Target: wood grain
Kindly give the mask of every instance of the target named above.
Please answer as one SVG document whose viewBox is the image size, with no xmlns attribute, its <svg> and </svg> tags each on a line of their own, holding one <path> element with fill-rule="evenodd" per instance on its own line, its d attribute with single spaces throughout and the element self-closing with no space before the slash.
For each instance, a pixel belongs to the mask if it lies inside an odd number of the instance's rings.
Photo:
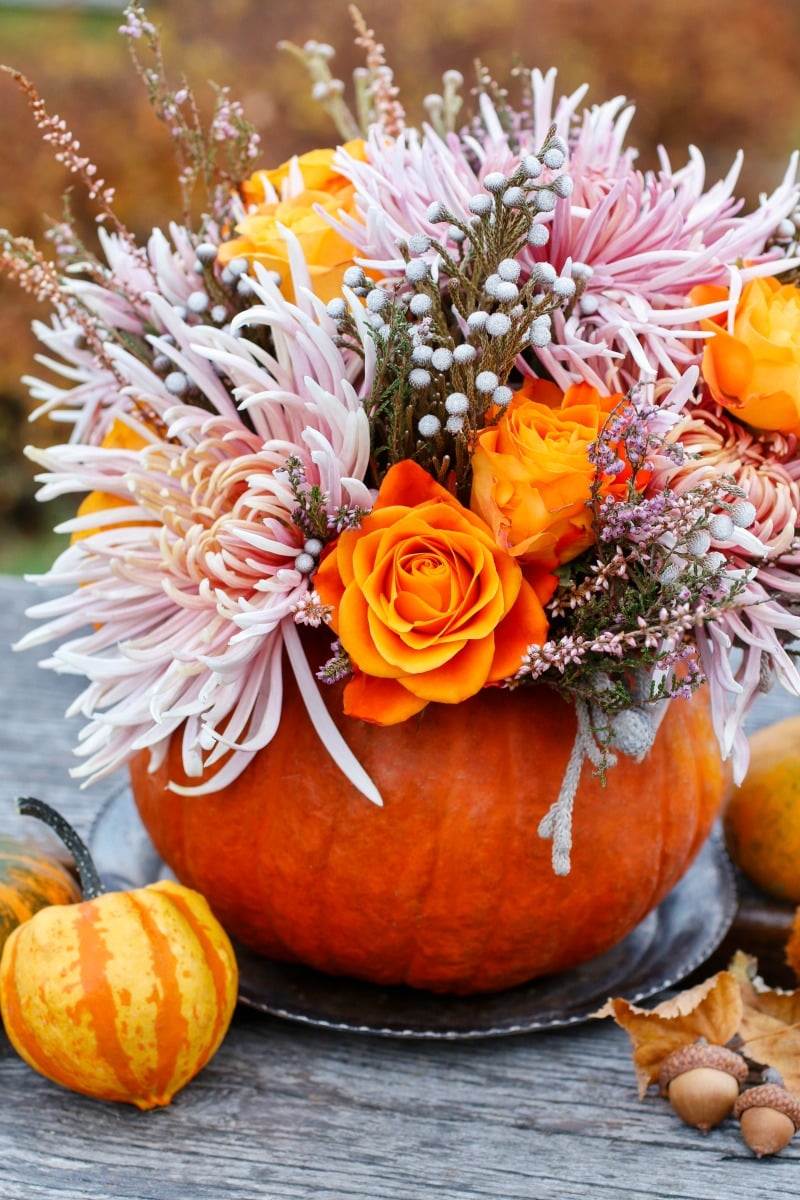
<svg viewBox="0 0 800 1200">
<path fill-rule="evenodd" d="M 562 1031 L 465 1043 L 411 1042 L 338 1034 L 278 1021 L 241 1008 L 218 1055 L 167 1109 L 146 1113 L 65 1092 L 32 1072 L 0 1036 L 0 1197 L 10 1200 L 444 1200 L 752 1200 L 753 1196 L 784 1200 L 799 1194 L 800 1140 L 773 1160 L 755 1161 L 730 1122 L 705 1137 L 683 1126 L 658 1095 L 638 1102 L 626 1035 L 608 1021 Z M 38 795 L 60 808 L 85 835 L 98 808 L 118 784 L 110 779 L 81 792 L 67 775 L 80 722 L 63 720 L 63 711 L 79 689 L 79 681 L 37 670 L 35 653 L 13 654 L 8 647 L 28 626 L 22 610 L 37 598 L 34 587 L 19 580 L 0 579 L 0 829 L 21 828 L 10 803 L 17 793 Z M 773 699 L 762 710 L 761 721 L 796 710 L 797 701 Z"/>
</svg>

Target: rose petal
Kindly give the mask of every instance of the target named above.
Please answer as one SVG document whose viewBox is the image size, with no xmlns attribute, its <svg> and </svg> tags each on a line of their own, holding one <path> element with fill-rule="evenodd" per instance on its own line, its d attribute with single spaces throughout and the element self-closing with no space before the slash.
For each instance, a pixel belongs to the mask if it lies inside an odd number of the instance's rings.
<svg viewBox="0 0 800 1200">
<path fill-rule="evenodd" d="M 343 710 L 346 715 L 379 725 L 390 725 L 400 723 L 424 709 L 428 701 L 415 696 L 394 680 L 376 678 L 357 672 L 345 686 L 343 694 Z"/>
</svg>

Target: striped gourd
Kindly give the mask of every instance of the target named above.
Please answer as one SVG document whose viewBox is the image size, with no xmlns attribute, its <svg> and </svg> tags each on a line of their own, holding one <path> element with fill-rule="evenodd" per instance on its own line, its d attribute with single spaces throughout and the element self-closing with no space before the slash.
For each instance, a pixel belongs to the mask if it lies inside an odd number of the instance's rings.
<svg viewBox="0 0 800 1200">
<path fill-rule="evenodd" d="M 0 836 L 0 951 L 11 931 L 46 905 L 75 903 L 82 897 L 76 881 L 67 869 L 41 849 L 24 841 L 7 836 Z"/>
<path fill-rule="evenodd" d="M 103 1099 L 128 1102 L 144 1110 L 166 1104 L 209 1061 L 224 1037 L 235 1007 L 239 977 L 230 941 L 200 894 L 170 880 L 131 891 L 96 894 L 91 884 L 82 903 L 43 909 L 9 936 L 0 959 L 0 1007 L 8 1037 L 19 1054 L 42 1075 L 70 1089 Z M 84 882 L 87 863 L 78 864 Z"/>
</svg>

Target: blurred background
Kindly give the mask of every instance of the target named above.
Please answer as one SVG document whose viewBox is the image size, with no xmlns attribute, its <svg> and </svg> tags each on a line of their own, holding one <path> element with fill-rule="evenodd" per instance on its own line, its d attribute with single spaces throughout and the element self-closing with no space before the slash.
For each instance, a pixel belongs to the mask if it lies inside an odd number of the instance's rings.
<svg viewBox="0 0 800 1200">
<path fill-rule="evenodd" d="M 419 0 L 360 0 L 361 11 L 384 44 L 410 120 L 421 119 L 421 97 L 440 88 L 441 71 L 455 66 L 471 81 L 478 58 L 504 83 L 515 58 L 526 67 L 559 67 L 559 92 L 590 83 L 589 104 L 623 94 L 638 104 L 629 142 L 639 147 L 642 168 L 656 166 L 656 145 L 665 145 L 675 166 L 685 162 L 687 145 L 694 142 L 706 157 L 709 185 L 726 173 L 739 147 L 746 153 L 739 191 L 749 205 L 780 182 L 790 151 L 800 144 L 800 1 L 791 0 L 648 0 L 452 0 L 450 4 Z M 31 77 L 52 112 L 61 114 L 117 194 L 119 215 L 141 235 L 181 213 L 169 138 L 151 112 L 118 30 L 124 3 L 104 0 L 65 4 L 54 0 L 0 1 L 0 61 Z M 322 110 L 311 101 L 306 76 L 295 58 L 277 49 L 280 39 L 327 41 L 337 48 L 333 72 L 346 80 L 363 59 L 355 46 L 346 0 L 152 0 L 147 13 L 163 30 L 168 72 L 176 85 L 184 75 L 200 101 L 211 107 L 209 80 L 231 87 L 262 136 L 263 166 L 275 166 L 295 152 L 336 143 L 336 134 Z M 27 424 L 31 406 L 20 377 L 34 368 L 35 342 L 28 330 L 33 317 L 48 315 L 0 277 L 0 573 L 44 570 L 58 544 L 49 531 L 60 512 L 34 501 L 33 470 L 23 455 L 24 444 L 58 439 L 57 429 Z M 41 241 L 46 215 L 59 218 L 68 180 L 38 135 L 25 102 L 10 78 L 0 75 L 0 227 Z M 93 216 L 77 188 L 71 200 L 87 237 L 92 238 Z"/>
</svg>

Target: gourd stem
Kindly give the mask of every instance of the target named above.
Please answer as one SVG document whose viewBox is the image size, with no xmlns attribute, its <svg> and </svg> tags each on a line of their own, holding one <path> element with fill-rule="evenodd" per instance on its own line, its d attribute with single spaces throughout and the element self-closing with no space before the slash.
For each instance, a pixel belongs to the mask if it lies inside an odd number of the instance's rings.
<svg viewBox="0 0 800 1200">
<path fill-rule="evenodd" d="M 45 802 L 32 797 L 18 797 L 15 802 L 18 812 L 22 815 L 31 815 L 41 820 L 53 830 L 71 853 L 79 876 L 83 900 L 91 900 L 105 893 L 106 889 L 103 884 L 88 848 L 77 832 L 58 812 Z"/>
</svg>

